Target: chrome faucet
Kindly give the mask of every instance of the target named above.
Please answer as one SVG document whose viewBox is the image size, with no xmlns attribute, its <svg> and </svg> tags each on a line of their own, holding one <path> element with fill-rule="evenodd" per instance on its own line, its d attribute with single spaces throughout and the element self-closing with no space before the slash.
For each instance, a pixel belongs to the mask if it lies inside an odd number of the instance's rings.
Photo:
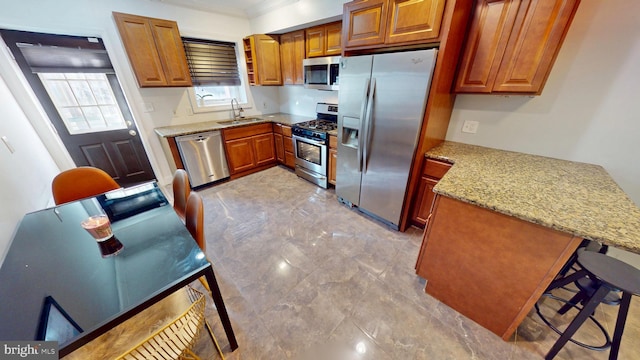
<svg viewBox="0 0 640 360">
<path fill-rule="evenodd" d="M 240 106 L 236 98 L 232 98 L 231 103 L 231 105 L 233 113 L 233 119 L 235 119 L 244 117 L 242 115 L 243 110 Z M 238 113 L 236 115 L 236 109 L 234 106 L 234 101 L 238 109 Z"/>
</svg>

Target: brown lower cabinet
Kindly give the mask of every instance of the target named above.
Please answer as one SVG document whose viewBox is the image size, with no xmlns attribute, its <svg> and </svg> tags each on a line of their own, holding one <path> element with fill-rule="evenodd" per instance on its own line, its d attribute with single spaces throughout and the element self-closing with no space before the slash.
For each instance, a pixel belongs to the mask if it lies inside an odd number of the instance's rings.
<svg viewBox="0 0 640 360">
<path fill-rule="evenodd" d="M 276 164 L 276 150 L 274 142 L 273 128 L 271 123 L 262 123 L 264 124 L 251 125 L 234 128 L 223 129 L 223 137 L 225 141 L 225 148 L 231 177 L 235 178 L 259 171 Z"/>
<path fill-rule="evenodd" d="M 431 210 L 435 195 L 433 189 L 437 183 L 446 173 L 450 169 L 451 165 L 450 163 L 425 158 L 423 166 L 423 173 L 418 185 L 417 196 L 413 203 L 411 211 L 411 220 L 412 224 L 423 229 L 425 227 Z"/>
<path fill-rule="evenodd" d="M 331 134 L 329 144 L 329 155 L 328 166 L 329 164 L 328 173 L 328 182 L 336 186 L 336 178 L 337 156 L 337 137 Z"/>
<path fill-rule="evenodd" d="M 274 123 L 273 128 L 275 145 L 277 162 L 286 166 L 292 169 L 296 168 L 295 167 L 295 157 L 293 151 L 292 134 L 290 126 L 278 123 Z"/>
<path fill-rule="evenodd" d="M 505 341 L 509 339 L 550 283 L 582 241 L 582 238 L 451 198 L 437 195 L 434 202 L 433 211 L 424 235 L 416 266 L 416 274 L 427 280 L 425 292 L 499 336 Z"/>
</svg>

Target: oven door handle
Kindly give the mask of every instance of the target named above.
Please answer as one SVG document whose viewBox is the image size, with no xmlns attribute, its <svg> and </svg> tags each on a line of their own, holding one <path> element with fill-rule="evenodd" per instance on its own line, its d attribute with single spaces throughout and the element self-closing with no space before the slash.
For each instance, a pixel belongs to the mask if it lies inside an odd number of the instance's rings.
<svg viewBox="0 0 640 360">
<path fill-rule="evenodd" d="M 321 146 L 325 146 L 326 144 L 321 142 L 315 141 L 307 138 L 299 137 L 294 135 L 293 137 L 295 140 L 299 140 L 303 142 L 308 143 L 315 145 Z"/>
<path fill-rule="evenodd" d="M 360 126 L 358 138 L 357 156 L 358 162 L 358 172 L 362 172 L 363 157 L 362 150 L 364 131 L 364 125 L 366 118 L 366 113 L 368 102 L 368 97 L 370 89 L 370 78 L 367 78 L 366 80 L 361 109 L 360 112 Z"/>
</svg>

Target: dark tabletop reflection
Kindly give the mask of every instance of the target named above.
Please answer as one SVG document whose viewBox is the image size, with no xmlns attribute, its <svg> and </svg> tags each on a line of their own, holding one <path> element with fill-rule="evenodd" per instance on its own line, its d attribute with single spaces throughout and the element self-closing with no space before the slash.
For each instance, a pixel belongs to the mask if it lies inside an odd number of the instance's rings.
<svg viewBox="0 0 640 360">
<path fill-rule="evenodd" d="M 34 340 L 36 336 L 45 299 L 50 295 L 63 311 L 85 331 L 90 331 L 121 313 L 134 307 L 179 280 L 208 264 L 206 258 L 175 213 L 156 187 L 157 206 L 151 206 L 148 198 L 137 203 L 144 205 L 146 210 L 136 214 L 134 201 L 127 206 L 127 212 L 112 222 L 113 233 L 125 247 L 117 255 L 103 258 L 96 242 L 80 225 L 81 221 L 103 206 L 94 199 L 85 200 L 28 214 L 24 217 L 17 230 L 0 272 L 0 340 Z M 139 195 L 134 194 L 129 201 Z"/>
</svg>

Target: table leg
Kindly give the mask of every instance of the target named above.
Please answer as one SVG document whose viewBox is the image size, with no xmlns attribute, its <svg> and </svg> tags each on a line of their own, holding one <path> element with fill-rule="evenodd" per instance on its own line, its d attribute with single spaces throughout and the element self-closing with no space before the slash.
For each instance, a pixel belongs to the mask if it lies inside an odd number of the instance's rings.
<svg viewBox="0 0 640 360">
<path fill-rule="evenodd" d="M 231 351 L 237 350 L 238 346 L 232 326 L 226 310 L 222 296 L 212 267 L 211 266 L 205 271 L 205 276 L 211 292 L 212 297 L 220 318 L 226 334 L 230 344 Z"/>
</svg>

